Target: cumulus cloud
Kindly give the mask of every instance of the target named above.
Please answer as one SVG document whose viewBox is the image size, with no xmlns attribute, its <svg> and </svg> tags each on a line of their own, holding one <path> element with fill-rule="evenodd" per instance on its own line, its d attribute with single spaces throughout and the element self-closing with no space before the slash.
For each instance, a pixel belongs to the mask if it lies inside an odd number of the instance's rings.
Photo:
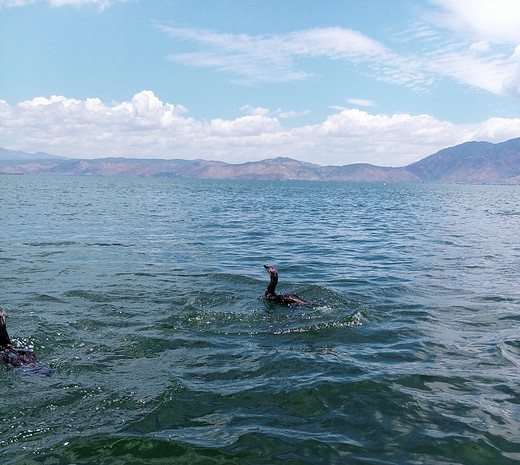
<svg viewBox="0 0 520 465">
<path fill-rule="evenodd" d="M 177 143 L 181 146 L 185 143 L 184 138 L 187 133 L 191 136 L 199 131 L 200 124 L 192 119 L 183 117 L 186 110 L 182 105 L 174 105 L 160 101 L 151 91 L 142 91 L 129 101 L 110 106 L 103 103 L 100 99 L 90 98 L 83 101 L 59 96 L 49 98 L 39 97 L 29 101 L 24 101 L 13 107 L 8 105 L 3 100 L 0 106 L 0 146 L 12 145 L 7 140 L 15 140 L 19 137 L 23 137 L 25 149 L 35 151 L 43 150 L 60 155 L 74 155 L 90 157 L 123 155 L 125 151 L 118 147 L 128 147 L 135 143 L 137 147 L 129 150 L 129 156 L 138 156 L 142 146 L 148 143 L 154 149 L 144 151 L 143 156 L 148 157 L 152 156 L 158 148 Z"/>
<path fill-rule="evenodd" d="M 357 109 L 343 109 L 332 114 L 319 124 L 288 127 L 281 125 L 278 115 L 280 111 L 246 105 L 242 110 L 251 113 L 231 120 L 218 119 L 199 121 L 189 117 L 184 106 L 163 102 L 150 91 L 142 91 L 127 101 L 109 105 L 96 98 L 77 100 L 62 96 L 40 97 L 12 106 L 0 100 L 0 147 L 31 152 L 42 151 L 65 156 L 91 158 L 114 156 L 149 158 L 217 159 L 229 162 L 253 161 L 274 156 L 287 156 L 310 162 L 341 165 L 358 162 L 364 162 L 387 166 L 400 166 L 413 162 L 442 148 L 471 140 L 503 141 L 520 135 L 520 119 L 495 118 L 469 125 L 458 125 L 426 115 L 395 114 L 391 115 L 373 114 Z"/>
<path fill-rule="evenodd" d="M 259 114 L 240 117 L 234 120 L 212 119 L 209 125 L 209 134 L 224 137 L 250 136 L 254 137 L 266 134 L 276 134 L 281 130 L 277 120 L 264 115 L 257 115 Z"/>
</svg>

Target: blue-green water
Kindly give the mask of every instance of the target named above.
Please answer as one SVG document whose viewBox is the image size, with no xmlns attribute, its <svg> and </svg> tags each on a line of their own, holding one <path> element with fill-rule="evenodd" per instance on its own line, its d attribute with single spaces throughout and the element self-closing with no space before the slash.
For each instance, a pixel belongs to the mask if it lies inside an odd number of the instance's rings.
<svg viewBox="0 0 520 465">
<path fill-rule="evenodd" d="M 394 185 L 339 183 L 208 181 L 120 178 L 0 176 L 0 305 L 7 310 L 10 335 L 18 345 L 33 347 L 41 362 L 57 371 L 51 376 L 35 376 L 0 366 L 0 448 L 3 464 L 503 464 L 520 463 L 520 188 L 501 186 Z M 270 305 L 262 298 L 268 279 L 262 264 L 277 266 L 280 276 L 279 292 L 297 293 L 314 304 L 293 309 Z"/>
</svg>

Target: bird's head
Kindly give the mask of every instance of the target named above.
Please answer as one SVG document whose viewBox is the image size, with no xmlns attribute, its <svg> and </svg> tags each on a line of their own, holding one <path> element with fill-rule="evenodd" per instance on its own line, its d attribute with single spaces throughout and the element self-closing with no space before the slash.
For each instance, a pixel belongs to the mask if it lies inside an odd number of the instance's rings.
<svg viewBox="0 0 520 465">
<path fill-rule="evenodd" d="M 272 267 L 273 266 L 264 265 L 264 267 L 267 271 L 270 276 L 274 277 L 278 277 L 278 273 L 276 268 Z"/>
</svg>

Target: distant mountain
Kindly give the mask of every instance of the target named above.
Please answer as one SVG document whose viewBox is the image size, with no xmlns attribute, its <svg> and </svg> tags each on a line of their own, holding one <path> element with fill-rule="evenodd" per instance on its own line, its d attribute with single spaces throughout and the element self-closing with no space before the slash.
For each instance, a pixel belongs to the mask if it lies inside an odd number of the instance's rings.
<svg viewBox="0 0 520 465">
<path fill-rule="evenodd" d="M 232 164 L 217 161 L 195 160 L 130 159 L 126 158 L 76 159 L 58 157 L 43 153 L 31 154 L 0 149 L 0 173 L 9 174 L 49 174 L 160 177 L 232 179 L 285 180 L 324 180 L 347 181 L 405 182 L 470 183 L 520 184 L 520 138 L 497 144 L 482 142 L 470 142 L 444 149 L 409 166 L 395 168 L 374 166 L 369 164 L 354 164 L 342 166 L 322 166 L 287 158 L 273 158 L 255 162 Z"/>
<path fill-rule="evenodd" d="M 449 183 L 457 182 L 470 183 L 503 183 L 520 184 L 520 138 L 515 138 L 502 143 L 494 144 L 487 142 L 469 142 L 453 147 L 444 149 L 418 162 L 408 165 L 407 169 L 424 181 L 429 181 Z"/>
<path fill-rule="evenodd" d="M 16 160 L 49 159 L 64 159 L 61 157 L 42 152 L 34 153 L 33 154 L 19 151 L 13 151 L 2 148 L 0 148 L 0 160 L 7 160 L 12 161 Z"/>
</svg>

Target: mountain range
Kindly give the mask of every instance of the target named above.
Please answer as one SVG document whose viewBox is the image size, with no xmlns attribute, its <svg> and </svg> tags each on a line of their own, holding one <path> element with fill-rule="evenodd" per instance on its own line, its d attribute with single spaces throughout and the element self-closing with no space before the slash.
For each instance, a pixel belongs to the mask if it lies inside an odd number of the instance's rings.
<svg viewBox="0 0 520 465">
<path fill-rule="evenodd" d="M 288 180 L 366 181 L 381 182 L 427 182 L 450 183 L 499 184 L 520 184 L 520 137 L 496 144 L 485 142 L 468 142 L 442 150 L 419 161 L 403 167 L 381 167 L 363 163 L 340 166 L 324 166 L 281 157 L 239 164 L 231 164 L 217 161 L 116 158 L 76 159 L 60 157 L 41 152 L 33 154 L 23 152 L 0 149 L 0 174 L 45 174 L 162 177 L 231 179 Z"/>
</svg>

